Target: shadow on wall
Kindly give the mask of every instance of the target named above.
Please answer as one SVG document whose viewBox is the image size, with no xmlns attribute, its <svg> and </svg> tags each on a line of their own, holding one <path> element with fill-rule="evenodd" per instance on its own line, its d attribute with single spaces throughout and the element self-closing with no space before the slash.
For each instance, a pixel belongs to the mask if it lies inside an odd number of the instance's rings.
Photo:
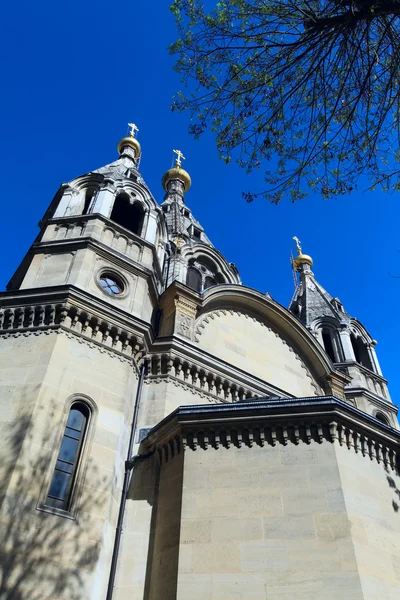
<svg viewBox="0 0 400 600">
<path fill-rule="evenodd" d="M 397 486 L 395 481 L 394 480 L 391 476 L 387 475 L 387 480 L 390 488 L 392 488 L 397 498 L 392 500 L 392 503 L 393 509 L 396 513 L 399 512 L 400 508 L 400 490 Z"/>
<path fill-rule="evenodd" d="M 0 600 L 81 600 L 88 597 L 88 584 L 98 559 L 104 522 L 104 518 L 96 515 L 101 507 L 105 482 L 94 465 L 89 465 L 85 479 L 90 479 L 90 487 L 84 484 L 79 502 L 79 511 L 76 520 L 58 516 L 37 510 L 40 490 L 49 467 L 50 454 L 58 437 L 52 415 L 48 415 L 48 425 L 44 430 L 49 432 L 45 439 L 38 440 L 28 419 L 20 419 L 14 427 L 10 427 L 7 443 L 10 450 L 10 461 L 5 467 L 5 479 L 8 489 L 4 490 L 0 516 Z"/>
</svg>

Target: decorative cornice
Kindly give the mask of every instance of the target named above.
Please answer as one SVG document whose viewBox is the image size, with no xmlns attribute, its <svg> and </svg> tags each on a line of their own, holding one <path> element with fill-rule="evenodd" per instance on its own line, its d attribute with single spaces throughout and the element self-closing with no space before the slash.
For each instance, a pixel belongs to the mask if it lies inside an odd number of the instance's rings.
<svg viewBox="0 0 400 600">
<path fill-rule="evenodd" d="M 156 360 L 163 360 L 167 361 L 171 359 L 185 365 L 185 369 L 189 368 L 199 372 L 201 371 L 215 377 L 233 384 L 239 389 L 245 390 L 245 397 L 249 397 L 246 390 L 250 391 L 250 397 L 262 397 L 266 396 L 283 397 L 293 397 L 293 395 L 282 389 L 263 380 L 249 372 L 243 370 L 209 353 L 193 344 L 189 341 L 176 336 L 171 336 L 155 340 L 150 349 L 151 354 L 146 357 L 150 359 L 154 356 Z M 160 362 L 159 373 L 167 373 L 167 367 L 162 368 Z M 179 378 L 184 378 L 183 369 L 179 372 Z M 156 367 L 152 366 L 153 374 L 156 375 L 155 368 Z"/>
<path fill-rule="evenodd" d="M 228 403 L 237 402 L 246 398 L 256 398 L 260 396 L 275 396 L 277 391 L 267 384 L 263 384 L 257 388 L 251 386 L 248 381 L 245 385 L 234 377 L 234 373 L 224 373 L 215 368 L 210 368 L 198 361 L 192 361 L 186 356 L 181 356 L 173 351 L 168 354 L 152 354 L 146 356 L 147 369 L 145 383 L 150 384 L 158 384 L 162 382 L 171 382 L 176 386 L 180 387 L 212 403 Z"/>
<path fill-rule="evenodd" d="M 54 331 L 63 330 L 70 336 L 75 336 L 103 350 L 134 362 L 136 365 L 142 360 L 149 343 L 150 326 L 132 317 L 127 319 L 121 310 L 109 306 L 72 286 L 65 286 L 60 288 L 43 288 L 39 294 L 37 290 L 20 290 L 16 293 L 1 293 L 0 298 L 0 335 L 16 337 L 23 335 L 50 333 Z"/>
<path fill-rule="evenodd" d="M 289 399 L 262 399 L 254 401 L 246 401 L 235 404 L 204 405 L 180 407 L 150 431 L 142 443 L 144 447 L 156 449 L 161 463 L 169 460 L 181 451 L 224 447 L 265 446 L 333 443 L 346 447 L 350 450 L 380 464 L 386 469 L 397 470 L 400 447 L 400 432 L 382 423 L 376 419 L 332 396 Z"/>
</svg>

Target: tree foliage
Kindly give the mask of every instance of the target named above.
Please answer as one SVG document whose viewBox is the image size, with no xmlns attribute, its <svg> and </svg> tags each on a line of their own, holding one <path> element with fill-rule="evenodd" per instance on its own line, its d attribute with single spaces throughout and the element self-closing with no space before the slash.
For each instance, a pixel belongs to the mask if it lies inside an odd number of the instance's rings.
<svg viewBox="0 0 400 600">
<path fill-rule="evenodd" d="M 189 92 L 179 92 L 173 104 L 174 109 L 190 111 L 192 118 L 191 133 L 198 137 L 208 128 L 216 133 L 216 143 L 221 156 L 228 163 L 234 158 L 248 171 L 260 167 L 265 169 L 265 188 L 261 194 L 276 203 L 288 194 L 293 201 L 304 196 L 311 187 L 325 197 L 352 192 L 361 177 L 366 176 L 372 186 L 380 184 L 386 189 L 400 188 L 399 168 L 400 37 L 400 0 L 221 0 L 208 12 L 200 0 L 175 0 L 171 8 L 179 28 L 179 38 L 170 48 L 177 57 L 176 67 Z M 250 201 L 259 194 L 247 192 L 244 197 Z"/>
</svg>

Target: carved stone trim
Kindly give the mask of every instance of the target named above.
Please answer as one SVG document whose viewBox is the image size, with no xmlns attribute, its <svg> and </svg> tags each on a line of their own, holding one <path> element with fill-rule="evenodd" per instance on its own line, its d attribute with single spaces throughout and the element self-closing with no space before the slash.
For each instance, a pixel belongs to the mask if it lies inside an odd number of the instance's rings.
<svg viewBox="0 0 400 600">
<path fill-rule="evenodd" d="M 162 354 L 156 355 L 152 354 L 146 357 L 147 368 L 145 384 L 158 383 L 171 381 L 173 384 L 189 391 L 195 395 L 203 398 L 212 403 L 232 403 L 251 398 L 268 397 L 277 393 L 270 390 L 267 384 L 263 390 L 245 386 L 240 382 L 208 368 L 197 364 L 189 360 L 175 356 Z"/>
<path fill-rule="evenodd" d="M 347 405 L 332 397 L 292 399 L 281 403 L 266 400 L 259 410 L 256 402 L 246 402 L 231 408 L 206 407 L 202 406 L 183 407 L 149 433 L 143 443 L 157 450 L 161 464 L 169 460 L 182 451 L 191 451 L 223 448 L 260 447 L 268 447 L 305 444 L 307 445 L 329 443 L 344 448 L 380 465 L 388 472 L 398 472 L 400 454 L 400 433 L 392 428 L 378 424 L 376 420 L 366 416 L 360 411 Z M 309 405 L 310 415 L 304 415 L 304 407 Z M 170 451 L 171 440 L 176 452 Z"/>
<path fill-rule="evenodd" d="M 99 346 L 104 351 L 117 354 L 138 364 L 145 352 L 143 340 L 133 333 L 109 321 L 78 307 L 71 303 L 40 304 L 6 308 L 0 310 L 0 335 L 13 336 L 46 333 L 63 330 L 86 341 L 90 342 L 94 346 Z"/>
</svg>

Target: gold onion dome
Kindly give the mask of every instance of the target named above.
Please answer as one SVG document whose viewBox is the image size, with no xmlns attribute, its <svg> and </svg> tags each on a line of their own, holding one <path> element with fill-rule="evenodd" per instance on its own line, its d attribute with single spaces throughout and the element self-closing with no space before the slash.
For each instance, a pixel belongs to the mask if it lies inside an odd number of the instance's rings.
<svg viewBox="0 0 400 600">
<path fill-rule="evenodd" d="M 121 154 L 124 147 L 128 147 L 132 148 L 135 152 L 135 157 L 137 158 L 139 157 L 141 152 L 141 148 L 140 144 L 137 139 L 132 136 L 128 136 L 123 138 L 122 138 L 118 144 L 118 153 Z"/>
<path fill-rule="evenodd" d="M 312 258 L 309 255 L 303 254 L 300 239 L 299 241 L 298 237 L 294 236 L 293 239 L 296 243 L 298 254 L 293 260 L 293 264 L 296 269 L 296 270 L 300 270 L 300 265 L 304 263 L 308 264 L 311 268 L 313 264 L 313 262 Z"/>
<path fill-rule="evenodd" d="M 299 270 L 299 268 L 302 263 L 306 263 L 310 265 L 310 268 L 313 264 L 313 259 L 308 255 L 301 253 L 302 254 L 298 254 L 294 260 L 294 264 L 297 270 Z"/>
<path fill-rule="evenodd" d="M 190 189 L 191 185 L 191 179 L 189 173 L 180 166 L 175 166 L 167 171 L 162 178 L 162 184 L 165 190 L 168 191 L 168 183 L 174 180 L 178 180 L 182 182 L 184 186 L 184 191 L 185 193 Z"/>
</svg>

